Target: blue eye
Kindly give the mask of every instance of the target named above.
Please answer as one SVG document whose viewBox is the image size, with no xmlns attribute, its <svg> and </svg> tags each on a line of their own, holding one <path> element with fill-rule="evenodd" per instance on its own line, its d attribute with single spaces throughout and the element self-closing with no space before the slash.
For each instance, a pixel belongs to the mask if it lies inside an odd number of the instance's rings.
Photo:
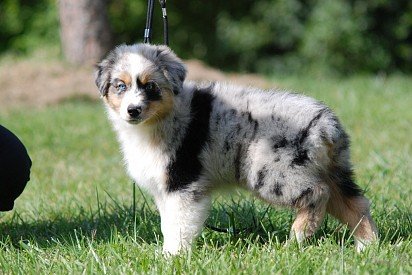
<svg viewBox="0 0 412 275">
<path fill-rule="evenodd" d="M 123 83 L 119 83 L 117 87 L 117 88 L 119 92 L 123 92 L 126 91 L 126 87 L 127 88 L 125 84 Z"/>
</svg>

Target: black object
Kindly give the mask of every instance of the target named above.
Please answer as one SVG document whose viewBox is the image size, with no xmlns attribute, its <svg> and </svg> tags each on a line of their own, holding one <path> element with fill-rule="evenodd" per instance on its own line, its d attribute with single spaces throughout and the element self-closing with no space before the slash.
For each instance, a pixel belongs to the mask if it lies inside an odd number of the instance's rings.
<svg viewBox="0 0 412 275">
<path fill-rule="evenodd" d="M 152 31 L 153 14 L 154 6 L 154 0 L 148 0 L 147 14 L 145 31 L 144 32 L 144 43 L 151 43 Z"/>
<path fill-rule="evenodd" d="M 166 0 L 159 0 L 162 10 L 163 25 L 164 29 L 164 44 L 168 46 L 169 46 L 168 28 L 168 22 L 166 6 Z"/>
<path fill-rule="evenodd" d="M 30 170 L 32 163 L 25 147 L 22 143 L 12 132 L 0 125 L 0 211 L 9 211 L 13 209 L 14 205 L 14 201 L 23 191 L 27 183 L 30 179 Z"/>
<path fill-rule="evenodd" d="M 153 14 L 154 6 L 154 0 L 148 0 L 147 14 L 145 31 L 144 32 L 144 43 L 151 43 L 152 31 Z M 168 30 L 168 22 L 166 6 L 166 0 L 159 0 L 161 8 L 162 8 L 162 13 L 164 32 L 164 45 L 169 45 Z"/>
</svg>

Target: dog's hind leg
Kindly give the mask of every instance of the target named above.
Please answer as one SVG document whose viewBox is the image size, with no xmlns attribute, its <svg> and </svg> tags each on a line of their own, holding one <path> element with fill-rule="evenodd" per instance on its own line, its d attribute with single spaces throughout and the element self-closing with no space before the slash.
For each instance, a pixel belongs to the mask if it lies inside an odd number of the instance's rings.
<svg viewBox="0 0 412 275">
<path fill-rule="evenodd" d="M 186 191 L 176 191 L 166 195 L 156 201 L 161 217 L 161 228 L 164 239 L 163 249 L 163 253 L 172 255 L 176 255 L 180 251 L 190 247 L 194 239 L 201 231 L 210 209 L 211 200 L 209 195 L 197 195 L 192 192 Z"/>
<path fill-rule="evenodd" d="M 353 173 L 350 167 L 350 163 L 340 154 L 341 159 L 340 161 L 341 165 L 335 165 L 330 171 L 330 175 L 328 181 L 328 186 L 330 187 L 331 197 L 327 205 L 327 212 L 334 216 L 344 224 L 348 225 L 354 236 L 356 249 L 358 251 L 362 251 L 366 245 L 370 244 L 378 239 L 378 230 L 370 214 L 369 202 L 363 195 L 363 193 L 359 186 L 353 181 Z"/>
<path fill-rule="evenodd" d="M 378 240 L 378 230 L 370 214 L 369 205 L 369 201 L 362 195 L 351 197 L 346 197 L 339 193 L 333 192 L 331 195 L 331 199 L 328 203 L 327 207 L 327 211 L 341 221 L 342 223 L 347 224 L 353 233 L 355 240 L 355 247 L 358 252 L 362 251 L 367 245 Z"/>
<path fill-rule="evenodd" d="M 324 184 L 319 184 L 307 189 L 302 191 L 301 195 L 293 202 L 294 206 L 297 210 L 297 215 L 291 229 L 290 236 L 292 240 L 294 239 L 300 243 L 306 238 L 312 236 L 316 231 L 323 221 L 326 210 L 326 206 L 329 198 L 329 188 Z"/>
</svg>

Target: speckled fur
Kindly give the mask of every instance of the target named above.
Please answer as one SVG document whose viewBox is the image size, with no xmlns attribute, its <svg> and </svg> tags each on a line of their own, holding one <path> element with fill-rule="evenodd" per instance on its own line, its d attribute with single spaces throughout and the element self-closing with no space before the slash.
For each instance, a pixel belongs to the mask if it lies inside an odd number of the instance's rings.
<svg viewBox="0 0 412 275">
<path fill-rule="evenodd" d="M 176 255 L 182 248 L 188 248 L 195 237 L 201 230 L 208 213 L 212 192 L 224 187 L 238 187 L 247 189 L 270 204 L 291 207 L 297 209 L 297 217 L 292 227 L 291 238 L 301 241 L 315 232 L 327 211 L 353 228 L 358 249 L 377 239 L 377 230 L 370 216 L 368 202 L 357 185 L 353 182 L 352 171 L 349 156 L 349 140 L 337 118 L 330 109 L 320 102 L 305 96 L 280 90 L 265 91 L 221 83 L 208 83 L 198 84 L 184 81 L 186 70 L 180 59 L 167 47 L 142 44 L 130 46 L 119 46 L 97 66 L 96 83 L 105 102 L 109 117 L 118 136 L 130 176 L 153 196 L 160 212 L 162 232 L 164 236 L 164 252 Z M 143 83 L 154 81 L 161 88 L 155 105 L 144 97 Z M 127 92 L 117 93 L 113 83 L 115 77 L 124 75 L 129 81 Z M 138 122 L 131 121 L 126 108 L 131 105 L 142 106 L 142 113 Z"/>
</svg>

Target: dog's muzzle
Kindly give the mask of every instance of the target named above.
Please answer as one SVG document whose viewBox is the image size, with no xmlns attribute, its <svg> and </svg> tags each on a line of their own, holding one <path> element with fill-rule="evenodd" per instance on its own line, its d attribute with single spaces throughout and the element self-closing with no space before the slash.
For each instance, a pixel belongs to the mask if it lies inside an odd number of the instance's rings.
<svg viewBox="0 0 412 275">
<path fill-rule="evenodd" d="M 142 112 L 142 108 L 141 106 L 130 104 L 127 108 L 127 112 L 131 119 L 134 120 L 139 120 Z"/>
</svg>

